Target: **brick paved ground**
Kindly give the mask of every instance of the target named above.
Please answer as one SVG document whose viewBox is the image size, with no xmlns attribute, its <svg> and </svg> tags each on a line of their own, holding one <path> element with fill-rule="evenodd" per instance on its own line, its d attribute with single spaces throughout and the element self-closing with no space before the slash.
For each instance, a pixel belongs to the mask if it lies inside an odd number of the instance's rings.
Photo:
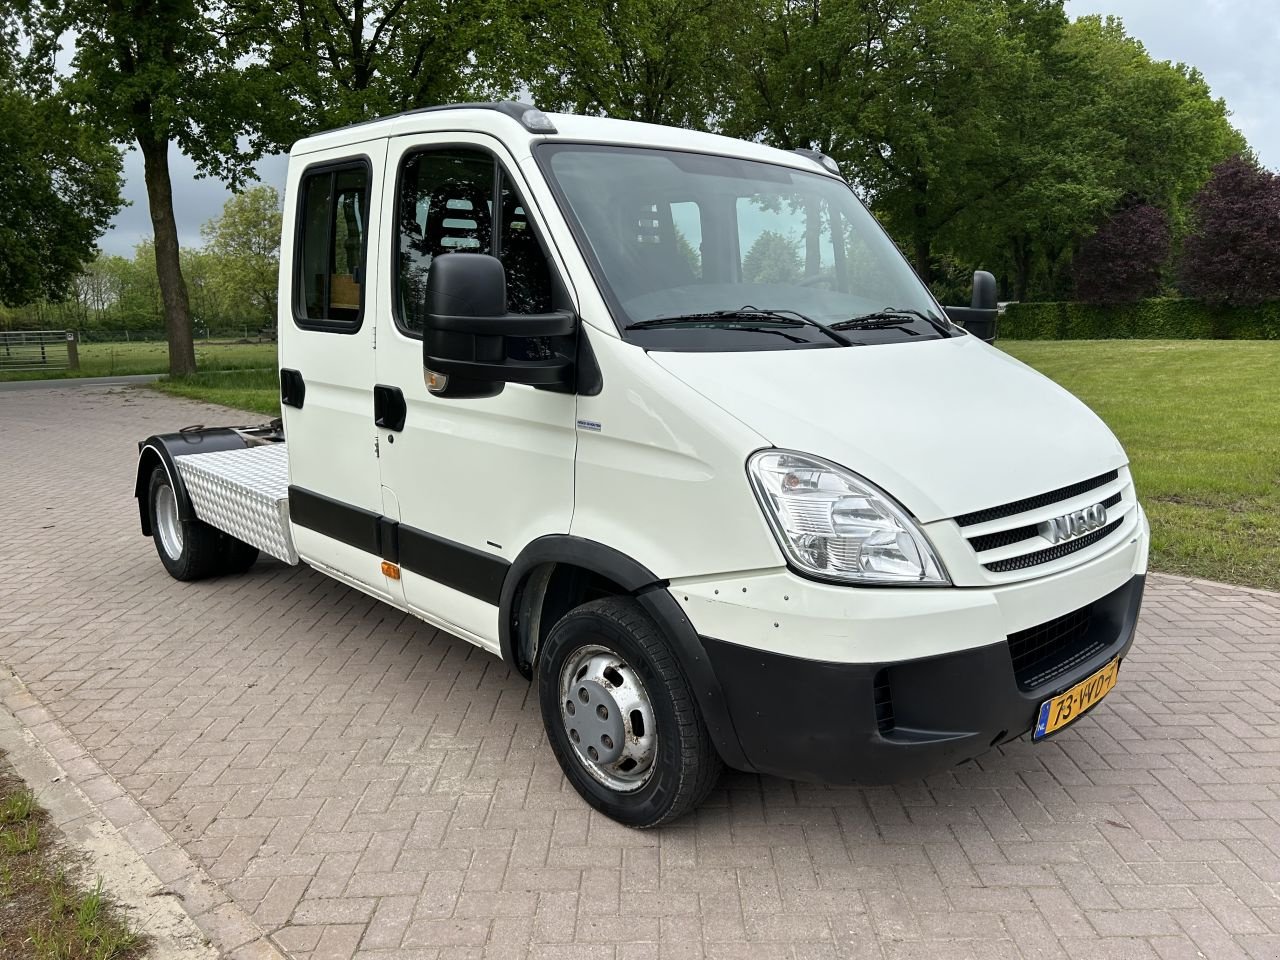
<svg viewBox="0 0 1280 960">
<path fill-rule="evenodd" d="M 0 397 L 0 656 L 65 729 L 280 947 L 302 958 L 893 958 L 940 957 L 1195 958 L 1280 957 L 1280 597 L 1154 576 L 1135 649 L 1116 689 L 1094 717 L 1043 746 L 1020 743 L 932 780 L 876 789 L 828 789 L 739 774 L 728 775 L 700 813 L 658 832 L 630 832 L 590 812 L 566 785 L 545 743 L 529 686 L 495 659 L 309 571 L 264 561 L 243 577 L 189 585 L 171 581 L 138 531 L 131 491 L 137 438 L 194 421 L 227 422 L 229 413 L 137 390 L 18 393 Z"/>
</svg>

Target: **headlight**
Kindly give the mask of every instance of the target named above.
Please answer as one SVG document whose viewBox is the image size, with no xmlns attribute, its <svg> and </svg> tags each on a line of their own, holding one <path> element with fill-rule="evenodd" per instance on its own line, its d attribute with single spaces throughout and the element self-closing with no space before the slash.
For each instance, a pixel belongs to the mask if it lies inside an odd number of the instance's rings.
<svg viewBox="0 0 1280 960">
<path fill-rule="evenodd" d="M 911 517 L 884 492 L 849 471 L 819 458 L 792 452 L 765 450 L 750 457 L 748 471 L 767 518 L 790 560 L 799 570 L 827 579 L 870 584 L 946 584 L 951 583 L 925 535 Z"/>
</svg>

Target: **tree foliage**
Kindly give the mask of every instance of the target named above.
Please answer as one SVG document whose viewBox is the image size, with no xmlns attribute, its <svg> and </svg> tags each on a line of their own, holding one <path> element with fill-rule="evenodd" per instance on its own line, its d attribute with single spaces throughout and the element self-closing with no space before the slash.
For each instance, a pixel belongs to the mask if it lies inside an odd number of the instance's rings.
<svg viewBox="0 0 1280 960">
<path fill-rule="evenodd" d="M 750 284 L 795 283 L 801 278 L 802 270 L 798 241 L 772 230 L 764 230 L 756 239 L 743 258 L 743 278 Z"/>
<path fill-rule="evenodd" d="M 1120 207 L 1148 203 L 1164 208 L 1178 229 L 1186 203 L 1218 161 L 1245 146 L 1196 70 L 1152 60 L 1117 20 L 1086 17 L 1069 23 L 1059 0 L 755 0 L 747 4 L 732 42 L 732 91 L 722 126 L 735 136 L 757 136 L 786 149 L 815 148 L 837 157 L 847 176 L 867 198 L 927 281 L 945 261 L 987 266 L 1001 275 L 1007 296 L 1049 295 L 1070 279 L 1069 262 L 1077 244 Z"/>
<path fill-rule="evenodd" d="M 148 200 L 154 231 L 157 276 L 165 309 L 171 374 L 188 374 L 195 371 L 188 293 L 182 275 L 169 166 L 171 142 L 195 162 L 200 171 L 238 185 L 249 174 L 249 164 L 261 151 L 259 87 L 248 80 L 263 71 L 242 59 L 247 52 L 241 34 L 228 30 L 228 9 L 218 0 L 7 0 L 19 4 L 34 56 L 51 70 L 56 52 L 64 42 L 74 45 L 69 74 L 59 82 L 65 96 L 95 117 L 117 142 L 136 145 L 143 157 Z"/>
<path fill-rule="evenodd" d="M 1239 305 L 1280 298 L 1280 177 L 1239 155 L 1219 164 L 1191 205 L 1192 231 L 1185 241 L 1180 266 L 1180 285 L 1188 295 L 1216 303 Z"/>
<path fill-rule="evenodd" d="M 1161 208 L 1148 204 L 1142 204 L 1118 212 L 1082 243 L 1073 263 L 1076 294 L 1085 303 L 1104 304 L 1131 302 L 1154 296 L 1160 291 L 1164 268 L 1170 257 L 1171 229 L 1168 215 Z"/>
<path fill-rule="evenodd" d="M 518 44 L 513 43 L 514 26 L 507 5 L 496 0 L 373 0 L 351 4 L 320 0 L 228 0 L 228 14 L 239 33 L 252 38 L 254 84 L 266 92 L 260 121 L 263 132 L 278 149 L 287 149 L 296 139 L 327 129 L 421 107 L 475 100 L 492 100 L 513 94 L 517 85 Z"/>
<path fill-rule="evenodd" d="M 551 4 L 526 0 L 516 7 L 526 48 L 521 52 L 528 65 L 520 77 L 536 102 L 545 108 L 702 129 L 708 127 L 716 113 L 726 68 L 726 38 L 734 13 L 726 0 L 569 0 Z"/>
<path fill-rule="evenodd" d="M 35 61 L 49 64 L 60 38 L 76 37 L 71 74 L 61 86 L 69 101 L 101 118 L 117 141 L 136 144 L 143 154 L 156 239 L 151 251 L 170 331 L 172 370 L 190 369 L 190 315 L 217 315 L 235 288 L 245 320 L 269 322 L 273 293 L 264 252 L 234 258 L 223 248 L 179 254 L 168 168 L 170 142 L 194 159 L 200 171 L 241 187 L 255 156 L 319 130 L 436 103 L 528 93 L 540 106 L 724 132 L 790 149 L 813 148 L 834 156 L 924 278 L 958 290 L 976 266 L 996 271 L 1006 298 L 1069 296 L 1080 277 L 1102 285 L 1089 296 L 1124 296 L 1150 286 L 1160 230 L 1148 211 L 1161 211 L 1176 248 L 1194 221 L 1190 203 L 1216 164 L 1248 147 L 1195 68 L 1153 60 L 1116 18 L 1067 18 L 1062 0 L 735 0 L 360 0 L 0 0 L 23 11 Z M 1103 275 L 1116 262 L 1108 247 L 1128 229 L 1153 243 L 1127 276 Z"/>
<path fill-rule="evenodd" d="M 280 194 L 272 187 L 258 186 L 232 196 L 225 204 L 221 216 L 205 224 L 200 231 L 206 243 L 204 254 L 209 261 L 203 281 L 210 296 L 240 301 L 243 305 L 243 319 L 256 322 L 259 326 L 275 328 L 278 291 L 279 251 L 282 226 Z"/>
<path fill-rule="evenodd" d="M 0 36 L 0 303 L 17 305 L 43 298 L 56 300 L 65 297 L 84 265 L 95 257 L 95 243 L 121 205 L 121 156 L 104 132 L 62 98 L 22 82 L 15 69 L 18 59 L 15 43 Z"/>
</svg>

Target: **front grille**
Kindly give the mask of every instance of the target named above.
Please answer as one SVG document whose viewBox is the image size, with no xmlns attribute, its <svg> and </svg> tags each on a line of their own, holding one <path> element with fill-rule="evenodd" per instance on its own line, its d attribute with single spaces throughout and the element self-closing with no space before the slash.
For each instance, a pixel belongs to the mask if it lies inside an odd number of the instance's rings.
<svg viewBox="0 0 1280 960">
<path fill-rule="evenodd" d="M 887 669 L 882 669 L 876 673 L 873 682 L 873 698 L 876 716 L 877 728 L 881 734 L 891 732 L 894 728 L 895 722 L 891 691 Z"/>
<path fill-rule="evenodd" d="M 1017 543 L 1038 536 L 1038 525 L 1032 524 L 971 538 L 969 542 L 974 550 L 979 553 Z M 1119 504 L 1123 496 L 1118 492 L 1102 501 L 1102 506 L 1108 509 Z"/>
<path fill-rule="evenodd" d="M 1008 641 L 1016 678 L 1020 689 L 1031 690 L 1047 684 L 1100 652 L 1107 645 L 1092 634 L 1090 629 L 1093 623 L 1093 607 L 1089 605 L 1040 625 L 1009 635 Z"/>
<path fill-rule="evenodd" d="M 1117 479 L 1120 473 L 1114 470 L 1105 474 L 1042 494 L 1003 505 L 974 512 L 956 518 L 956 522 L 962 527 L 995 520 L 1040 508 L 1060 501 L 1069 499 L 1107 484 Z"/>
<path fill-rule="evenodd" d="M 1090 533 L 1052 547 L 1019 556 L 984 564 L 985 569 L 994 572 L 1006 572 L 1020 570 L 1059 559 L 1098 542 L 1117 530 L 1124 521 L 1124 517 Z"/>
</svg>

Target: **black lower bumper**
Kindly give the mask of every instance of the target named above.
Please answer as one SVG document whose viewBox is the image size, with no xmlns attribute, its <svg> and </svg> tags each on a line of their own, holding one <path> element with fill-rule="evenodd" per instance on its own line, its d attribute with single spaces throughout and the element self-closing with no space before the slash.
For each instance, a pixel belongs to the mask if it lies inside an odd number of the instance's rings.
<svg viewBox="0 0 1280 960">
<path fill-rule="evenodd" d="M 888 663 L 850 664 L 814 661 L 753 649 L 704 636 L 703 645 L 724 695 L 725 704 L 750 769 L 789 778 L 834 783 L 886 783 L 924 776 L 976 756 L 1033 728 L 1041 702 L 1067 689 L 1115 657 L 1125 655 L 1132 643 L 1146 578 L 1137 575 L 1119 589 L 1084 608 L 999 643 L 930 658 Z"/>
</svg>

